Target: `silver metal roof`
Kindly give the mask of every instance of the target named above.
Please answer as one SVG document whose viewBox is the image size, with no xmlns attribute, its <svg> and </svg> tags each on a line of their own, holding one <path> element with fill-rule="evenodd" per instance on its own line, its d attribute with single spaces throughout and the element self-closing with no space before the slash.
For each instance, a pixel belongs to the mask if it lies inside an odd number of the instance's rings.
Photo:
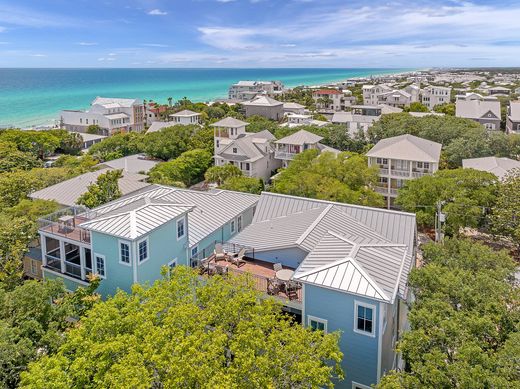
<svg viewBox="0 0 520 389">
<path fill-rule="evenodd" d="M 509 172 L 514 169 L 520 169 L 520 161 L 515 160 L 507 158 L 489 157 L 482 157 L 484 158 L 463 159 L 462 162 L 463 168 L 471 168 L 476 170 L 489 172 L 495 174 L 500 180 L 504 179 Z"/>
<path fill-rule="evenodd" d="M 227 117 L 217 122 L 210 125 L 210 126 L 214 127 L 235 128 L 242 127 L 248 125 L 248 123 L 231 117 Z"/>
<path fill-rule="evenodd" d="M 139 173 L 143 172 L 147 173 L 151 169 L 160 162 L 153 160 L 149 159 L 145 156 L 140 154 L 136 154 L 101 163 L 97 166 L 104 166 L 109 167 L 115 169 L 122 169 L 125 171 L 132 173 Z"/>
<path fill-rule="evenodd" d="M 283 105 L 285 103 L 276 100 L 267 96 L 259 96 L 253 99 L 253 100 L 242 103 L 242 105 L 247 106 L 266 106 L 270 107 Z"/>
<path fill-rule="evenodd" d="M 165 122 L 158 121 L 154 121 L 150 126 L 146 132 L 146 133 L 150 133 L 157 132 L 165 128 L 174 126 L 179 123 L 177 123 L 173 121 Z"/>
<path fill-rule="evenodd" d="M 414 136 L 409 134 L 406 134 L 380 140 L 375 146 L 365 154 L 369 157 L 373 157 L 393 159 L 413 161 L 418 161 L 435 163 L 439 162 L 442 145 L 438 143 Z"/>
<path fill-rule="evenodd" d="M 278 140 L 274 143 L 281 144 L 301 145 L 306 144 L 313 144 L 317 143 L 323 139 L 323 137 L 314 134 L 305 130 L 299 130 L 293 134 Z"/>
<path fill-rule="evenodd" d="M 93 172 L 89 172 L 34 192 L 28 196 L 32 199 L 53 200 L 62 205 L 69 206 L 75 205 L 78 198 L 88 190 L 88 186 L 96 182 L 99 176 L 115 169 L 105 168 Z M 151 184 L 142 181 L 147 177 L 145 175 L 123 172 L 123 177 L 118 180 L 119 187 L 123 195 L 128 194 L 148 186 Z"/>
<path fill-rule="evenodd" d="M 415 232 L 416 226 L 414 214 L 360 206 L 264 192 L 260 197 L 252 224 L 230 240 L 231 243 L 241 244 L 263 251 L 286 247 L 298 247 L 308 254 L 295 273 L 295 278 L 346 292 L 361 294 L 386 301 L 393 301 L 397 292 L 404 297 L 408 291 L 406 285 L 408 274 L 414 263 Z M 344 285 L 329 272 L 343 272 L 358 280 L 364 279 L 363 283 L 358 282 L 354 291 L 353 285 Z M 331 266 L 334 261 L 341 261 Z"/>
</svg>

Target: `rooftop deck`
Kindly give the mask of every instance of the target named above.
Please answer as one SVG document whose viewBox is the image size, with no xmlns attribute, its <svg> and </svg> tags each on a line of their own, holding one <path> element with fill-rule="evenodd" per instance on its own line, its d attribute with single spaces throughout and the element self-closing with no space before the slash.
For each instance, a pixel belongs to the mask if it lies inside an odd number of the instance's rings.
<svg viewBox="0 0 520 389">
<path fill-rule="evenodd" d="M 83 207 L 75 206 L 60 210 L 52 214 L 38 220 L 39 224 L 39 231 L 50 234 L 65 237 L 72 240 L 89 244 L 90 242 L 90 232 L 87 230 L 79 227 L 80 224 L 91 219 L 88 209 Z"/>
</svg>

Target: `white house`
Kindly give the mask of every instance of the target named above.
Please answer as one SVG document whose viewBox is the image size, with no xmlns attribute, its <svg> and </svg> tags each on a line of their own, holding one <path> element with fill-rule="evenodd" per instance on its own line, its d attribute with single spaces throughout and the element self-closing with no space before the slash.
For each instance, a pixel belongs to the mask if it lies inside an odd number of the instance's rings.
<svg viewBox="0 0 520 389">
<path fill-rule="evenodd" d="M 471 119 L 482 124 L 489 130 L 500 130 L 501 114 L 501 107 L 500 102 L 495 96 L 484 96 L 474 93 L 468 93 L 464 95 L 456 95 L 456 116 Z"/>
<path fill-rule="evenodd" d="M 201 124 L 201 114 L 190 110 L 182 110 L 182 111 L 169 115 L 172 120 L 170 120 L 176 124 L 187 125 Z"/>
<path fill-rule="evenodd" d="M 294 102 L 284 102 L 283 105 L 284 114 L 292 113 L 297 114 L 304 114 L 305 112 L 305 106 Z"/>
<path fill-rule="evenodd" d="M 345 110 L 345 108 L 350 106 L 356 101 L 355 97 L 349 95 L 339 90 L 335 89 L 320 89 L 312 92 L 312 96 L 317 108 L 320 110 L 324 110 L 331 111 L 335 112 Z"/>
<path fill-rule="evenodd" d="M 146 120 L 144 112 L 144 107 L 143 102 L 137 99 L 111 98 L 97 97 L 92 101 L 90 109 L 86 110 L 64 110 L 60 112 L 60 126 L 70 131 L 81 132 L 85 132 L 90 125 L 98 125 L 103 131 L 105 135 L 111 135 L 118 132 L 125 132 L 142 131 Z"/>
<path fill-rule="evenodd" d="M 281 102 L 267 96 L 258 96 L 252 100 L 242 103 L 245 109 L 245 116 L 248 117 L 255 115 L 261 116 L 265 118 L 278 121 L 282 119 L 284 115 L 284 103 Z"/>
<path fill-rule="evenodd" d="M 379 100 L 379 95 L 389 92 L 393 90 L 390 86 L 383 84 L 377 85 L 363 85 L 362 89 L 363 99 L 363 105 L 377 105 Z"/>
<path fill-rule="evenodd" d="M 509 103 L 507 115 L 506 120 L 506 132 L 510 134 L 515 133 L 520 133 L 520 101 L 516 100 L 517 101 L 510 101 Z"/>
<path fill-rule="evenodd" d="M 373 106 L 365 105 L 353 105 L 350 112 L 335 112 L 331 120 L 332 124 L 344 124 L 351 136 L 357 134 L 360 130 L 366 133 L 369 127 L 375 122 L 379 120 L 382 114 L 398 113 L 403 112 L 401 108 L 394 107 L 386 105 L 377 105 Z"/>
<path fill-rule="evenodd" d="M 421 97 L 421 101 L 423 105 L 424 105 L 431 110 L 437 105 L 438 105 L 450 102 L 451 91 L 452 87 L 432 86 L 428 86 L 423 89 Z"/>
<path fill-rule="evenodd" d="M 258 95 L 264 95 L 273 96 L 282 93 L 284 90 L 284 84 L 280 81 L 240 81 L 237 83 L 232 85 L 229 89 L 228 95 L 229 99 L 243 101 L 252 99 Z"/>
<path fill-rule="evenodd" d="M 266 130 L 256 133 L 247 133 L 246 130 L 247 123 L 230 117 L 224 119 L 211 125 L 214 129 L 214 154 L 215 166 L 222 166 L 227 164 L 231 164 L 237 166 L 245 176 L 261 178 L 265 181 L 269 179 L 273 172 L 280 168 L 281 164 L 279 160 L 275 159 L 273 142 L 275 138 L 270 132 Z"/>
<path fill-rule="evenodd" d="M 407 134 L 380 140 L 367 154 L 369 166 L 379 166 L 379 183 L 375 190 L 383 195 L 387 203 L 388 208 L 391 208 L 400 188 L 409 180 L 432 174 L 438 170 L 442 145 L 422 138 Z"/>
<path fill-rule="evenodd" d="M 469 168 L 481 171 L 489 172 L 495 174 L 501 181 L 506 177 L 508 173 L 515 169 L 520 169 L 520 161 L 514 160 L 509 158 L 487 157 L 480 158 L 464 159 L 462 161 L 463 168 Z"/>
</svg>

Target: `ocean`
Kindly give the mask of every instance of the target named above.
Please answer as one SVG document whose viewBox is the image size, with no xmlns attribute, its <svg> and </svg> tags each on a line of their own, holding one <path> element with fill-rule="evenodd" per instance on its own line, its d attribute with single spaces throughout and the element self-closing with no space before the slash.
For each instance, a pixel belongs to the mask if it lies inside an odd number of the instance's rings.
<svg viewBox="0 0 520 389">
<path fill-rule="evenodd" d="M 8 126 L 27 127 L 53 124 L 58 118 L 60 109 L 85 109 L 96 96 L 137 98 L 166 103 L 169 96 L 175 100 L 186 97 L 193 101 L 209 101 L 213 99 L 227 97 L 227 91 L 230 85 L 240 80 L 281 80 L 286 86 L 313 85 L 343 80 L 354 77 L 362 77 L 403 72 L 411 69 L 334 69 L 330 68 L 308 69 L 304 68 L 220 69 L 205 69 L 0 69 L 0 128 Z"/>
</svg>

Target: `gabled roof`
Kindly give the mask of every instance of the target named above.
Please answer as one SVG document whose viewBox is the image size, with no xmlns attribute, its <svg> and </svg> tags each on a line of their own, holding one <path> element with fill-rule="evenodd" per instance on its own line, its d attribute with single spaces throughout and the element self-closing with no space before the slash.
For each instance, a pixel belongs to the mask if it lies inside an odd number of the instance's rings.
<svg viewBox="0 0 520 389">
<path fill-rule="evenodd" d="M 473 119 L 480 119 L 490 111 L 491 111 L 495 118 L 500 118 L 501 114 L 500 109 L 500 102 L 495 96 L 485 96 L 485 97 L 475 93 L 469 93 L 465 95 L 458 95 L 456 101 L 456 116 Z"/>
<path fill-rule="evenodd" d="M 166 201 L 162 202 L 158 202 L 145 198 L 144 205 L 140 202 L 134 203 L 135 208 L 127 211 L 97 218 L 83 223 L 80 226 L 89 230 L 131 240 L 137 239 L 147 234 L 157 228 L 192 210 L 193 206 L 182 205 L 170 203 Z"/>
<path fill-rule="evenodd" d="M 189 110 L 185 109 L 187 110 L 183 110 L 170 115 L 168 116 L 173 117 L 186 117 L 199 116 L 202 114 Z"/>
<path fill-rule="evenodd" d="M 231 159 L 228 157 L 237 157 L 229 153 L 234 147 L 238 148 L 242 153 L 245 158 L 240 160 L 253 162 L 264 157 L 266 155 L 271 151 L 271 146 L 267 146 L 267 151 L 265 150 L 266 144 L 269 141 L 275 139 L 274 135 L 267 130 L 256 133 L 250 133 L 245 136 L 232 140 L 215 155 L 222 156 L 227 159 Z M 238 160 L 239 158 L 230 158 Z"/>
<path fill-rule="evenodd" d="M 230 117 L 227 117 L 215 123 L 211 124 L 212 127 L 216 127 L 233 128 L 242 127 L 248 125 L 249 123 Z"/>
<path fill-rule="evenodd" d="M 103 162 L 97 165 L 101 167 L 109 167 L 115 169 L 122 169 L 127 172 L 134 173 L 147 172 L 160 162 L 154 160 L 148 159 L 145 155 L 137 154 L 132 155 L 113 160 Z"/>
<path fill-rule="evenodd" d="M 434 142 L 408 134 L 398 136 L 380 140 L 366 155 L 372 157 L 428 162 L 435 163 L 439 162 L 442 145 L 438 143 Z"/>
<path fill-rule="evenodd" d="M 244 102 L 243 101 L 242 105 L 247 106 L 266 106 L 270 107 L 279 106 L 283 105 L 283 103 L 267 96 L 259 96 L 250 101 Z"/>
<path fill-rule="evenodd" d="M 157 132 L 163 129 L 164 128 L 171 127 L 177 125 L 178 123 L 172 121 L 166 122 L 154 121 L 150 126 L 147 131 L 146 133 L 150 133 Z"/>
<path fill-rule="evenodd" d="M 122 210 L 126 212 L 132 209 L 137 205 L 142 205 L 143 199 L 149 198 L 151 203 L 162 203 L 193 207 L 188 216 L 189 244 L 193 246 L 243 212 L 257 203 L 259 195 L 222 190 L 217 190 L 205 192 L 161 186 L 154 186 L 149 190 L 105 204 L 91 211 L 99 217 L 117 214 Z"/>
<path fill-rule="evenodd" d="M 407 292 L 407 276 L 413 264 L 413 256 L 415 244 L 415 215 L 387 210 L 264 192 L 260 197 L 252 224 L 230 240 L 230 242 L 253 248 L 257 251 L 269 251 L 292 247 L 298 248 L 307 255 L 294 274 L 294 278 L 306 282 L 348 293 L 354 293 L 390 302 L 394 299 L 397 293 L 404 297 Z M 354 283 L 343 284 L 340 281 L 347 276 L 352 278 Z M 336 278 L 335 274 L 344 274 L 341 278 Z M 362 284 L 358 281 L 362 278 L 366 281 Z"/>
<path fill-rule="evenodd" d="M 510 101 L 509 110 L 509 115 L 508 113 L 509 118 L 513 121 L 520 121 L 520 101 L 518 100 L 514 101 Z"/>
<path fill-rule="evenodd" d="M 322 140 L 323 137 L 316 135 L 305 130 L 299 130 L 293 134 L 278 140 L 274 143 L 281 144 L 301 145 L 306 144 L 314 144 Z"/>
<path fill-rule="evenodd" d="M 301 109 L 305 108 L 305 106 L 294 102 L 285 102 L 283 103 L 284 109 Z"/>
<path fill-rule="evenodd" d="M 128 108 L 135 104 L 139 104 L 140 103 L 138 99 L 115 98 L 100 97 L 98 96 L 92 101 L 91 105 L 98 105 L 107 106 L 107 108 L 111 108 L 122 107 Z"/>
<path fill-rule="evenodd" d="M 70 179 L 31 193 L 29 197 L 34 199 L 53 200 L 62 205 L 67 206 L 71 206 L 75 205 L 78 198 L 88 190 L 88 186 L 95 183 L 100 175 L 113 170 L 112 168 L 104 168 L 96 171 L 85 173 Z M 123 195 L 125 195 L 146 187 L 151 185 L 143 181 L 146 177 L 145 175 L 123 172 L 123 177 L 118 180 L 119 187 Z"/>
<path fill-rule="evenodd" d="M 520 161 L 515 160 L 507 158 L 489 157 L 482 157 L 484 158 L 463 159 L 462 162 L 463 168 L 471 168 L 476 170 L 489 172 L 495 174 L 500 180 L 504 179 L 508 172 L 514 169 L 520 169 Z"/>
</svg>

